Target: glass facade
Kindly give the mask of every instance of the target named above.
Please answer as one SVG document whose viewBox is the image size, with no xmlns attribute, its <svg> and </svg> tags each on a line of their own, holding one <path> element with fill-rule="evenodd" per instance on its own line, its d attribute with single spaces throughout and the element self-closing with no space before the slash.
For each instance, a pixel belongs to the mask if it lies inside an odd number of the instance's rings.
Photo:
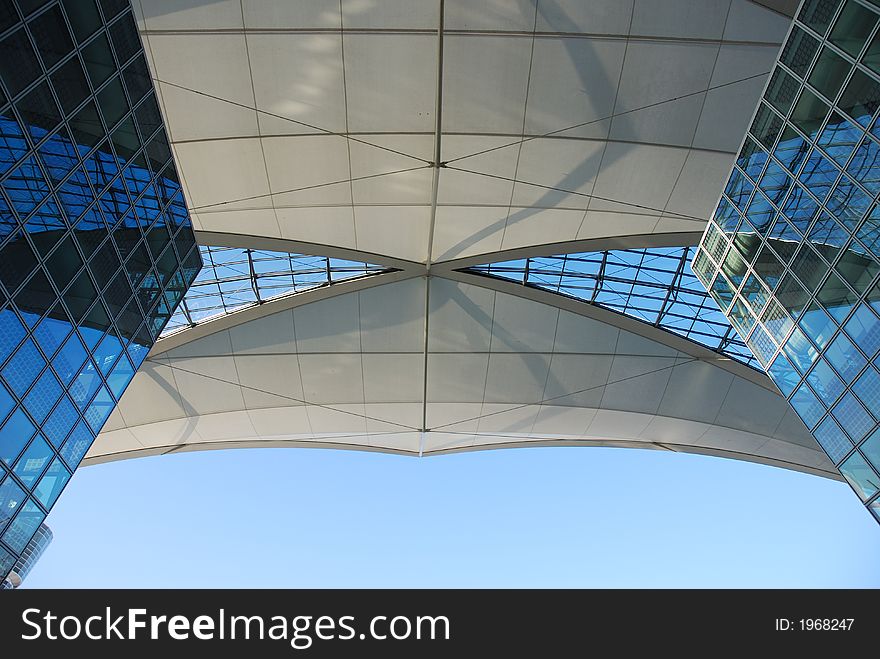
<svg viewBox="0 0 880 659">
<path fill-rule="evenodd" d="M 322 256 L 314 256 L 254 249 L 208 246 L 199 246 L 204 266 L 162 333 L 165 336 L 227 314 L 283 296 L 349 279 L 390 271 L 382 266 Z"/>
<path fill-rule="evenodd" d="M 771 75 L 720 201 L 693 261 L 693 270 L 839 470 L 878 521 L 880 480 L 880 269 L 880 124 L 876 115 L 880 104 L 880 6 L 868 0 L 804 0 Z"/>
<path fill-rule="evenodd" d="M 733 330 L 730 323 L 693 274 L 690 264 L 696 247 L 664 247 L 647 249 L 610 250 L 513 260 L 470 268 L 472 272 L 499 277 L 579 299 L 629 316 L 684 337 L 750 366 L 761 368 L 748 348 Z"/>
<path fill-rule="evenodd" d="M 142 48 L 128 0 L 3 0 L 0 4 L 0 580 L 10 571 L 33 537 L 197 273 L 201 263 Z"/>
<path fill-rule="evenodd" d="M 4 588 L 8 589 L 17 588 L 26 577 L 52 541 L 53 534 L 50 528 L 44 524 L 41 524 L 31 539 L 27 544 L 24 551 L 17 560 L 7 579 L 3 580 L 0 584 L 0 588 Z"/>
</svg>

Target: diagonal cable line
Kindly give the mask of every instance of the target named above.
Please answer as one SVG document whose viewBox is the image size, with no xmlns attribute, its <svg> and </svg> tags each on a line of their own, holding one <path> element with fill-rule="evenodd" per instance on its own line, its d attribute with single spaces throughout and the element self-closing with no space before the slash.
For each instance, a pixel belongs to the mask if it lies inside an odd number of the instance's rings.
<svg viewBox="0 0 880 659">
<path fill-rule="evenodd" d="M 769 75 L 768 71 L 711 87 L 705 89 L 656 102 L 628 110 L 623 111 L 551 131 L 543 134 L 530 136 L 505 144 L 485 149 L 449 160 L 444 162 L 445 165 L 469 158 L 522 144 L 537 139 L 545 138 L 618 117 L 659 106 L 733 85 Z"/>
<path fill-rule="evenodd" d="M 379 145 L 370 142 L 347 134 L 339 133 L 305 122 L 280 115 L 269 111 L 254 107 L 192 88 L 163 80 L 153 77 L 152 81 L 219 101 L 281 120 L 305 127 L 323 134 L 337 136 L 361 144 L 425 163 L 430 164 L 427 160 L 392 148 Z"/>
<path fill-rule="evenodd" d="M 300 399 L 295 397 L 266 390 L 217 377 L 208 375 L 180 367 L 172 363 L 167 363 L 150 358 L 147 361 L 185 373 L 202 377 L 218 382 L 238 387 L 252 391 L 274 396 L 299 403 L 305 406 L 312 406 L 365 419 L 388 424 L 400 427 L 409 431 L 420 432 L 419 428 L 412 427 L 398 422 L 391 421 L 336 408 L 330 405 L 311 402 L 304 399 Z"/>
<path fill-rule="evenodd" d="M 341 184 L 383 177 L 430 168 L 432 165 L 423 165 L 414 167 L 368 175 L 331 181 L 318 184 L 283 190 L 233 199 L 197 206 L 189 207 L 189 211 L 194 211 L 247 201 L 279 195 L 310 190 Z"/>
<path fill-rule="evenodd" d="M 562 188 L 521 180 L 515 178 L 481 172 L 458 167 L 447 167 L 447 169 L 515 183 L 573 195 L 589 199 L 594 199 L 637 208 L 670 217 L 677 219 L 698 222 L 705 225 L 706 219 L 635 203 L 603 197 L 598 195 L 584 193 Z"/>
<path fill-rule="evenodd" d="M 571 391 L 554 397 L 543 399 L 539 401 L 514 405 L 513 407 L 483 415 L 476 416 L 441 425 L 430 429 L 432 431 L 436 431 L 451 426 L 482 419 L 520 409 L 537 405 L 541 405 L 556 400 L 591 391 L 645 376 L 650 375 L 674 368 L 678 366 L 694 362 L 701 361 L 697 358 L 691 358 L 686 360 L 662 367 L 649 371 L 585 388 L 580 390 Z"/>
</svg>

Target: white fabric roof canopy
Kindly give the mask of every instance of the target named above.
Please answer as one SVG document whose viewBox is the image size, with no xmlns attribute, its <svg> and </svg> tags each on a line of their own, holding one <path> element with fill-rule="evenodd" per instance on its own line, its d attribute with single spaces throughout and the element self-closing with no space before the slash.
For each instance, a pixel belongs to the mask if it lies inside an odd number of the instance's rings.
<svg viewBox="0 0 880 659">
<path fill-rule="evenodd" d="M 86 463 L 187 450 L 249 446 L 328 446 L 421 455 L 504 446 L 543 445 L 612 445 L 725 455 L 837 478 L 837 472 L 766 377 L 680 336 L 564 296 L 456 270 L 464 265 L 620 247 L 694 245 L 713 207 L 790 19 L 750 0 L 548 0 L 532 1 L 402 0 L 136 0 L 136 11 L 197 235 L 203 244 L 314 254 L 398 269 L 281 297 L 175 333 L 158 342 L 86 458 Z"/>
<path fill-rule="evenodd" d="M 347 248 L 419 262 L 436 262 L 538 244 L 652 234 L 699 233 L 712 209 L 790 20 L 749 0 L 540 0 L 444 1 L 442 31 L 439 0 L 315 0 L 297 3 L 268 0 L 139 0 L 140 27 L 197 231 L 263 236 Z"/>
</svg>

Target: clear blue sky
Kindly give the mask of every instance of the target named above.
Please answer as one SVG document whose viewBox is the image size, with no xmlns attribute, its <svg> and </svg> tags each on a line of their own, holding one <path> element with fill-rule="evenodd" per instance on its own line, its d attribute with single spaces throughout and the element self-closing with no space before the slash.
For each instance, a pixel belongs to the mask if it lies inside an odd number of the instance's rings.
<svg viewBox="0 0 880 659">
<path fill-rule="evenodd" d="M 56 539 L 26 581 L 28 587 L 873 587 L 880 587 L 880 529 L 845 484 L 781 469 L 717 458 L 644 450 L 593 448 L 537 448 L 477 452 L 421 459 L 372 453 L 307 449 L 265 449 L 200 452 L 131 460 L 79 469 L 48 519 Z"/>
</svg>

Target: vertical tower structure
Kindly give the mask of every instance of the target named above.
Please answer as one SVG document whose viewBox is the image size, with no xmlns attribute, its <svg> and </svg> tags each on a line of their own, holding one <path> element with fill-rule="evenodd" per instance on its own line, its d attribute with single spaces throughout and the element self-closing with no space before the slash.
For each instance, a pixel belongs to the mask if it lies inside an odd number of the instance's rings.
<svg viewBox="0 0 880 659">
<path fill-rule="evenodd" d="M 0 4 L 0 581 L 8 574 L 30 542 L 200 268 L 200 258 L 130 4 L 127 0 L 3 0 Z"/>
<path fill-rule="evenodd" d="M 880 314 L 880 207 L 880 125 L 876 116 L 880 107 L 880 6 L 869 0 L 803 0 L 773 70 L 713 218 L 707 228 L 692 264 L 695 272 L 838 469 L 879 522 L 880 518 Z"/>
</svg>

